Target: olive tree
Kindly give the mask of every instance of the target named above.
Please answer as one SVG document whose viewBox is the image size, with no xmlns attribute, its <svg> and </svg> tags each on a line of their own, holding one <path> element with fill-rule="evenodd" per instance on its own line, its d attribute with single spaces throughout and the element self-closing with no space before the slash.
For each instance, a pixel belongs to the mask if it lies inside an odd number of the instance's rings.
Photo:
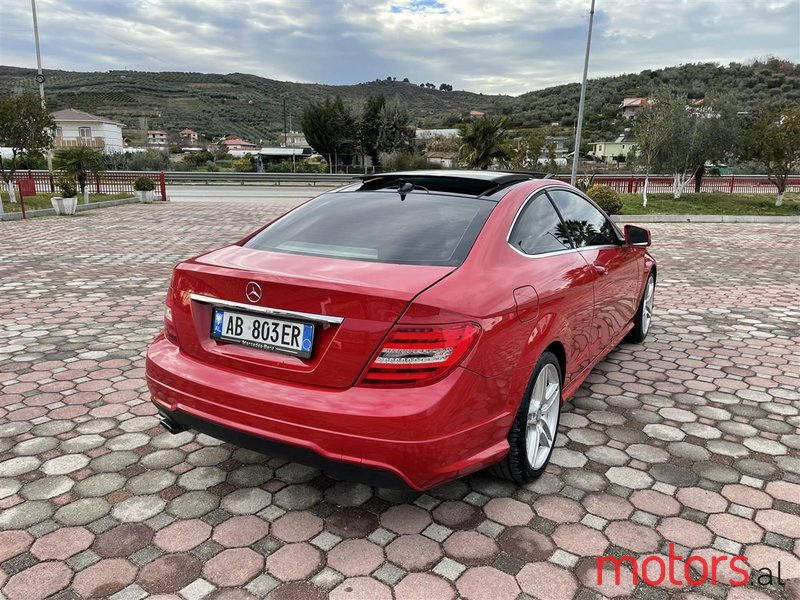
<svg viewBox="0 0 800 600">
<path fill-rule="evenodd" d="M 0 175 L 7 188 L 11 202 L 16 202 L 16 197 L 13 178 L 18 166 L 18 159 L 23 155 L 31 157 L 45 153 L 52 147 L 55 122 L 42 105 L 40 98 L 34 94 L 12 94 L 0 97 L 0 146 L 11 148 L 11 157 L 4 159 L 0 152 Z"/>
<path fill-rule="evenodd" d="M 648 197 L 649 176 L 663 148 L 668 135 L 667 105 L 655 101 L 636 118 L 635 126 L 636 144 L 636 156 L 645 166 L 645 177 L 643 189 L 643 206 L 647 207 Z"/>
<path fill-rule="evenodd" d="M 510 147 L 510 154 L 508 165 L 511 169 L 520 170 L 527 169 L 536 164 L 545 142 L 545 137 L 543 133 L 538 131 L 527 131 L 514 138 L 511 142 Z"/>
<path fill-rule="evenodd" d="M 792 171 L 800 165 L 800 106 L 795 106 L 785 111 L 770 111 L 763 114 L 750 126 L 745 135 L 743 153 L 745 157 L 760 162 L 766 169 L 768 178 L 777 188 L 776 206 L 782 205 L 788 178 Z"/>
</svg>

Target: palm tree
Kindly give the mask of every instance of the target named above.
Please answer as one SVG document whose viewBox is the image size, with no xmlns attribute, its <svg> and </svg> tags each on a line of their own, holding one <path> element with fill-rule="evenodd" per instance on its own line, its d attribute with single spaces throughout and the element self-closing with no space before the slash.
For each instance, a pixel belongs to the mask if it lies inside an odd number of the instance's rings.
<svg viewBox="0 0 800 600">
<path fill-rule="evenodd" d="M 103 158 L 101 152 L 85 146 L 75 146 L 77 147 L 63 148 L 56 151 L 55 156 L 55 166 L 61 170 L 68 176 L 77 181 L 84 198 L 84 204 L 88 204 L 88 198 L 87 181 L 89 176 L 94 176 L 98 175 L 104 171 Z"/>
<path fill-rule="evenodd" d="M 486 170 L 495 160 L 503 162 L 509 159 L 512 153 L 512 149 L 507 137 L 508 117 L 493 119 L 481 117 L 472 122 L 459 125 L 459 133 L 461 140 L 461 145 L 459 151 L 460 159 L 465 162 L 469 168 L 473 168 Z"/>
</svg>

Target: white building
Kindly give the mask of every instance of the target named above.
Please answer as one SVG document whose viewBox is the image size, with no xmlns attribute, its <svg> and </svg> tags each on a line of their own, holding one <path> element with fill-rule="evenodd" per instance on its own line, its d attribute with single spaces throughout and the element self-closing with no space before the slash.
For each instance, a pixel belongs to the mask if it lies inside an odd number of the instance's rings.
<svg viewBox="0 0 800 600">
<path fill-rule="evenodd" d="M 417 141 L 424 142 L 437 139 L 457 139 L 459 136 L 459 129 L 421 129 L 417 128 L 415 132 L 415 138 Z"/>
<path fill-rule="evenodd" d="M 593 148 L 588 154 L 598 161 L 609 163 L 614 163 L 618 158 L 622 158 L 624 163 L 630 153 L 635 152 L 635 142 L 631 140 L 626 140 L 625 135 L 621 135 L 613 142 L 599 142 L 590 144 Z"/>
<path fill-rule="evenodd" d="M 167 144 L 167 132 L 159 130 L 148 130 L 147 135 L 147 143 L 150 145 L 157 145 L 162 146 Z"/>
<path fill-rule="evenodd" d="M 310 147 L 303 132 L 289 131 L 285 137 L 285 147 L 292 148 L 306 148 Z"/>
<path fill-rule="evenodd" d="M 82 111 L 70 108 L 53 112 L 52 116 L 56 123 L 56 128 L 54 144 L 56 148 L 82 146 L 100 149 L 107 153 L 122 152 L 124 148 L 122 132 L 123 124 Z"/>
</svg>

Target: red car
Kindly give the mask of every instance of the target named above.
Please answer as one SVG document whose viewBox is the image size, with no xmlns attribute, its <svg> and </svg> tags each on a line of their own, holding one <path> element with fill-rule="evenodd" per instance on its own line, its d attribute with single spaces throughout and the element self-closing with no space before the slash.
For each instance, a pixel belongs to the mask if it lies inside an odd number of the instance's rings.
<svg viewBox="0 0 800 600">
<path fill-rule="evenodd" d="M 648 230 L 628 225 L 623 232 L 587 197 L 567 184 L 526 174 L 482 171 L 434 171 L 375 175 L 312 199 L 240 241 L 176 265 L 167 296 L 164 330 L 148 348 L 146 366 L 148 384 L 164 427 L 173 432 L 191 428 L 225 440 L 300 462 L 319 465 L 333 476 L 361 480 L 377 486 L 427 489 L 491 465 L 494 473 L 517 482 L 531 481 L 543 472 L 553 451 L 562 403 L 574 393 L 597 363 L 624 338 L 641 342 L 651 325 L 656 269 Z"/>
</svg>

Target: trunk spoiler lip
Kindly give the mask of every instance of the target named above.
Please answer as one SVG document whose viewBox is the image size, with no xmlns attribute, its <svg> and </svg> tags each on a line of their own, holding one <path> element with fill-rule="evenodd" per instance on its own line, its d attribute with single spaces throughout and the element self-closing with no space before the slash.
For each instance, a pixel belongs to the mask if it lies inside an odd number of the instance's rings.
<svg viewBox="0 0 800 600">
<path fill-rule="evenodd" d="M 202 303 L 248 311 L 278 317 L 296 318 L 330 324 L 338 325 L 345 321 L 343 317 L 325 315 L 267 307 L 250 304 L 241 303 L 195 293 L 191 293 L 189 299 Z"/>
</svg>

